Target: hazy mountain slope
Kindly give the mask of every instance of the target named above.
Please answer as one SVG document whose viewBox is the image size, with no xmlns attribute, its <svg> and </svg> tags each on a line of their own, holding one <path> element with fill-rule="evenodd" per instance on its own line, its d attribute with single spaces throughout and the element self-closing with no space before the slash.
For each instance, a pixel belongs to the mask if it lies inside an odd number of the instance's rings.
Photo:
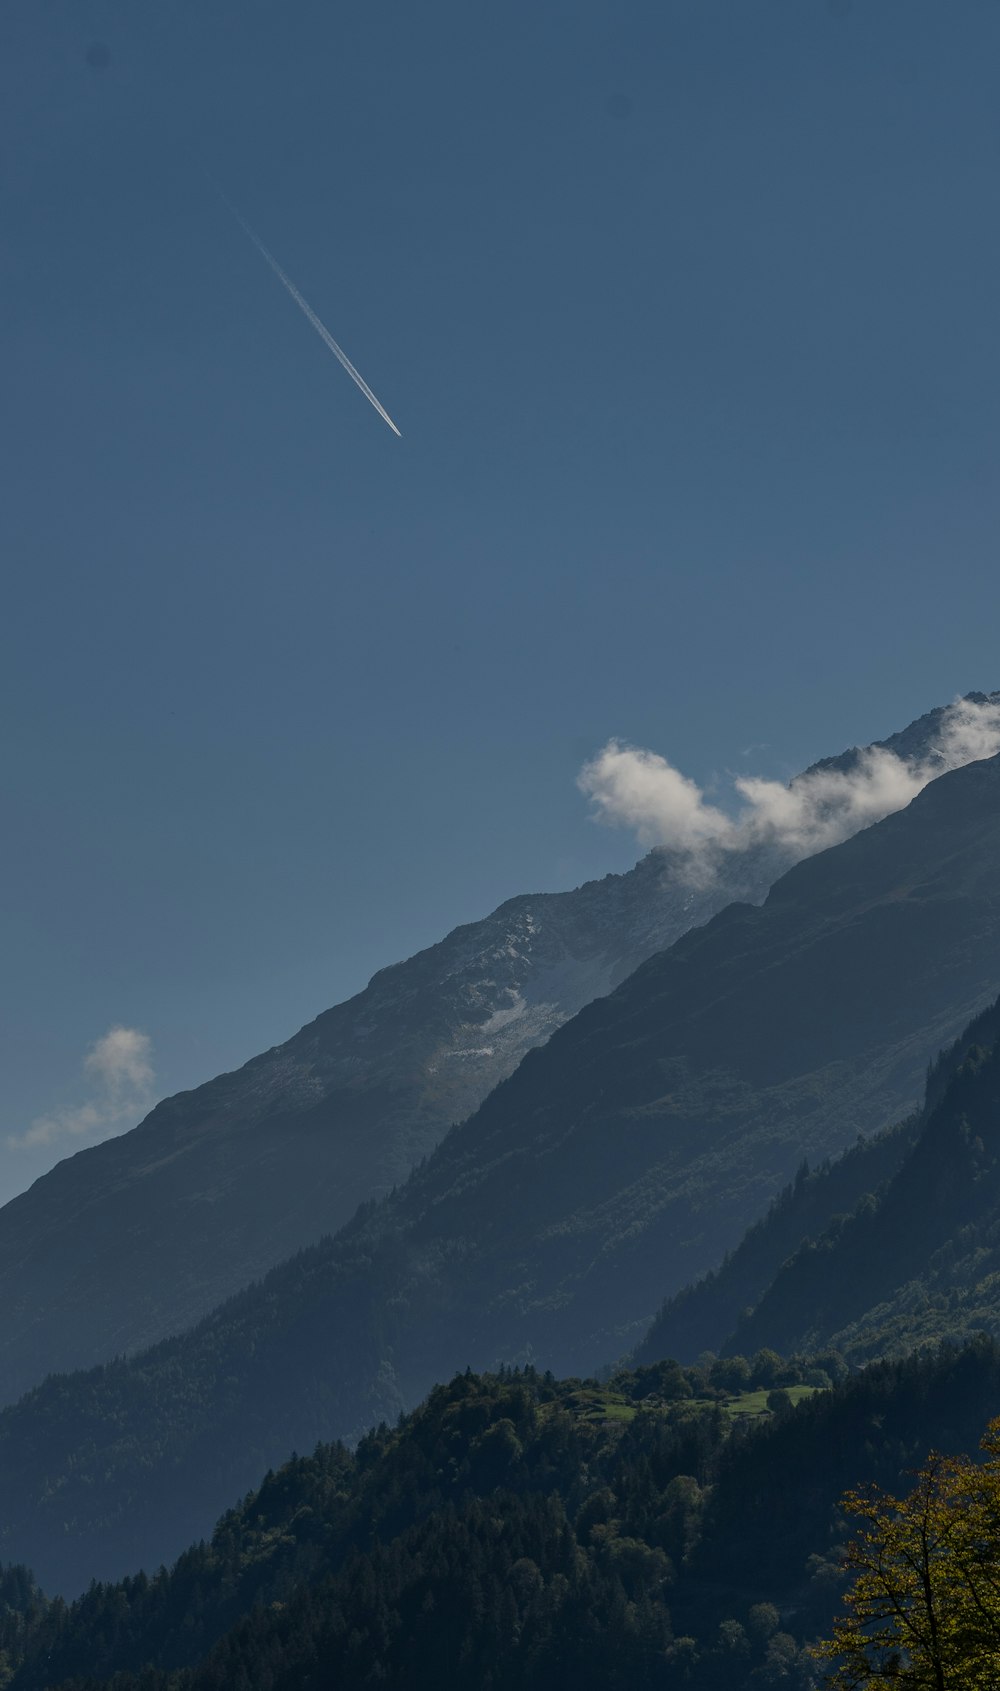
<svg viewBox="0 0 1000 1691">
<path fill-rule="evenodd" d="M 943 1087 L 934 1073 L 920 1133 L 890 1181 L 816 1239 L 802 1244 L 774 1277 L 751 1316 L 740 1322 L 727 1348 L 740 1350 L 774 1342 L 810 1344 L 820 1334 L 860 1360 L 886 1351 L 897 1353 L 929 1340 L 986 1331 L 1000 1333 L 1000 1003 L 978 1019 Z"/>
<path fill-rule="evenodd" d="M 756 1303 L 785 1262 L 803 1242 L 823 1232 L 836 1216 L 852 1212 L 862 1196 L 878 1188 L 898 1167 L 916 1133 L 919 1117 L 915 1114 L 902 1123 L 859 1141 L 841 1156 L 827 1160 L 814 1170 L 803 1164 L 796 1177 L 773 1202 L 766 1215 L 751 1226 L 736 1249 L 728 1254 L 721 1266 L 669 1299 L 632 1355 L 638 1365 L 669 1355 L 685 1361 L 709 1351 L 720 1351 L 744 1311 Z"/>
<path fill-rule="evenodd" d="M 0 1211 L 0 1401 L 10 1401 L 50 1371 L 88 1365 L 177 1332 L 292 1252 L 342 1225 L 361 1202 L 389 1191 L 534 1046 L 593 997 L 608 991 L 639 962 L 728 901 L 722 885 L 700 893 L 675 879 L 663 854 L 652 854 L 630 871 L 565 893 L 514 898 L 485 920 L 456 930 L 437 946 L 375 976 L 366 990 L 235 1072 L 162 1102 L 136 1130 L 67 1159 Z M 734 863 L 734 885 L 742 895 L 763 897 L 772 874 L 763 854 Z"/>
<path fill-rule="evenodd" d="M 903 1122 L 861 1141 L 814 1170 L 800 1169 L 796 1177 L 717 1270 L 684 1289 L 666 1303 L 633 1355 L 638 1364 L 668 1355 L 684 1360 L 705 1352 L 760 1345 L 760 1323 L 745 1319 L 775 1281 L 785 1287 L 795 1275 L 794 1257 L 836 1224 L 835 1233 L 863 1200 L 867 1215 L 871 1197 L 895 1180 L 970 1051 L 984 1041 L 992 1043 L 1000 1027 L 1000 1001 L 975 1018 L 955 1043 L 930 1063 L 922 1107 Z M 801 1300 L 800 1321 L 783 1327 L 783 1342 L 795 1349 L 807 1332 L 811 1343 L 820 1330 L 829 1337 L 829 1323 L 809 1319 L 808 1294 Z M 815 1315 L 829 1298 L 829 1288 L 816 1293 Z M 739 1337 L 731 1337 L 739 1321 Z"/>
<path fill-rule="evenodd" d="M 289 1254 L 345 1223 L 360 1202 L 388 1191 L 549 1034 L 592 999 L 611 990 L 640 962 L 737 898 L 759 902 L 776 876 L 807 848 L 805 843 L 771 838 L 722 856 L 705 886 L 693 887 L 679 858 L 656 851 L 625 875 L 606 877 L 569 893 L 512 898 L 487 919 L 457 929 L 437 945 L 375 976 L 365 992 L 324 1014 L 284 1044 L 193 1091 L 164 1101 L 135 1131 L 70 1158 L 0 1211 L 0 1402 L 9 1401 L 52 1370 L 83 1366 L 145 1346 L 184 1328 Z M 879 748 L 932 772 L 962 754 L 951 742 L 956 706 L 930 712 Z M 866 755 L 854 750 L 816 767 L 850 774 Z M 1000 695 L 974 694 L 968 703 L 993 715 Z"/>
<path fill-rule="evenodd" d="M 737 905 L 643 965 L 609 997 L 591 1004 L 523 1063 L 390 1200 L 220 1309 L 193 1331 L 131 1361 L 48 1382 L 0 1417 L 1 1544 L 4 1555 L 36 1564 L 45 1579 L 65 1586 L 161 1559 L 206 1528 L 215 1512 L 290 1448 L 309 1449 L 318 1437 L 353 1433 L 413 1402 L 457 1366 L 535 1355 L 542 1365 L 573 1373 L 618 1352 L 646 1325 L 660 1297 L 721 1260 L 806 1155 L 825 1156 L 911 1107 L 923 1091 L 927 1055 L 957 1035 L 1000 982 L 1000 757 L 935 780 L 908 809 L 790 871 L 760 908 Z"/>
</svg>

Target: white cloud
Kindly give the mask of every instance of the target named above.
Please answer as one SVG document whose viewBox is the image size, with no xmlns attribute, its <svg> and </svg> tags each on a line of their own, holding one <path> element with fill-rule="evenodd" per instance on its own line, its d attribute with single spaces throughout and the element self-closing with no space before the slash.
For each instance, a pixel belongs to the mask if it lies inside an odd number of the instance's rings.
<svg viewBox="0 0 1000 1691">
<path fill-rule="evenodd" d="M 115 1024 L 90 1048 L 84 1059 L 83 1070 L 92 1082 L 93 1096 L 81 1104 L 35 1118 L 22 1134 L 8 1136 L 7 1143 L 12 1148 L 34 1148 L 67 1139 L 97 1140 L 108 1136 L 125 1122 L 134 1122 L 147 1112 L 152 1103 L 155 1078 L 151 1060 L 152 1046 L 149 1036 L 136 1029 Z"/>
<path fill-rule="evenodd" d="M 577 783 L 592 801 L 597 821 L 633 828 L 642 844 L 665 848 L 677 855 L 679 872 L 694 883 L 710 884 L 726 856 L 765 845 L 790 864 L 834 844 L 907 805 L 935 776 L 1000 752 L 1000 698 L 978 702 L 961 698 L 943 711 L 937 738 L 922 758 L 910 760 L 876 746 L 859 752 L 851 769 L 815 769 L 788 783 L 743 775 L 732 780 L 739 801 L 732 815 L 707 801 L 703 791 L 659 754 L 612 740 L 581 770 Z"/>
<path fill-rule="evenodd" d="M 577 783 L 592 800 L 598 820 L 611 824 L 632 827 L 643 845 L 668 845 L 681 852 L 693 852 L 703 846 L 715 844 L 732 834 L 734 823 L 724 812 L 707 803 L 703 793 L 694 781 L 682 774 L 659 754 L 611 740 L 581 772 Z"/>
<path fill-rule="evenodd" d="M 86 1071 L 97 1076 L 112 1099 L 146 1092 L 152 1087 L 154 1075 L 151 1063 L 151 1041 L 149 1036 L 135 1029 L 115 1024 L 88 1052 L 84 1065 Z"/>
</svg>

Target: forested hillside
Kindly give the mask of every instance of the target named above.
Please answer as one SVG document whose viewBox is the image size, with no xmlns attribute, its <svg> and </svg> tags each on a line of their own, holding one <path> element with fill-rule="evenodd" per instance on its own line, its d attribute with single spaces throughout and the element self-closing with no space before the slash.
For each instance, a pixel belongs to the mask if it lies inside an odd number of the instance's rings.
<svg viewBox="0 0 1000 1691">
<path fill-rule="evenodd" d="M 836 1216 L 851 1212 L 864 1195 L 878 1188 L 898 1167 L 918 1131 L 920 1115 L 916 1112 L 902 1123 L 860 1140 L 841 1155 L 824 1161 L 813 1170 L 805 1160 L 793 1179 L 720 1266 L 667 1301 L 632 1355 L 642 1365 L 665 1353 L 689 1361 L 707 1350 L 721 1350 L 740 1318 L 762 1295 L 783 1264 L 805 1240 L 822 1232 Z"/>
<path fill-rule="evenodd" d="M 738 1323 L 728 1345 L 736 1349 L 749 1344 L 835 1342 L 857 1361 L 884 1354 L 900 1354 L 914 1346 L 946 1336 L 960 1339 L 978 1331 L 1000 1332 L 1000 1006 L 995 1006 L 972 1026 L 958 1053 L 950 1053 L 931 1073 L 922 1129 L 890 1180 L 813 1239 L 803 1243 L 780 1270 L 750 1315 Z"/>
<path fill-rule="evenodd" d="M 639 1363 L 666 1354 L 690 1359 L 707 1349 L 731 1348 L 768 1332 L 774 1338 L 771 1322 L 780 1321 L 782 1342 L 815 1342 L 820 1333 L 829 1336 L 833 1304 L 857 1310 L 878 1284 L 890 1296 L 894 1277 L 900 1284 L 908 1278 L 896 1242 L 882 1234 L 881 1190 L 893 1181 L 895 1190 L 905 1190 L 915 1176 L 901 1173 L 904 1164 L 918 1168 L 917 1181 L 935 1177 L 925 1151 L 915 1155 L 916 1142 L 927 1133 L 940 1133 L 940 1122 L 960 1114 L 966 1101 L 968 1074 L 959 1075 L 971 1054 L 973 1072 L 981 1072 L 980 1046 L 992 1050 L 1000 1033 L 1000 1000 L 972 1021 L 955 1043 L 929 1066 L 923 1108 L 898 1126 L 858 1142 L 844 1154 L 810 1171 L 806 1165 L 720 1268 L 667 1302 L 634 1355 Z M 926 1268 L 939 1240 L 958 1228 L 952 1211 L 946 1208 L 930 1217 L 926 1230 L 909 1228 L 905 1244 L 909 1262 Z M 996 1195 L 974 1170 L 964 1200 L 988 1219 Z M 955 1193 L 965 1159 L 961 1147 L 949 1163 L 950 1151 L 939 1145 L 943 1191 Z M 982 1076 L 978 1086 L 978 1106 L 989 1118 L 988 1083 Z M 882 1258 L 873 1284 L 872 1246 L 877 1243 Z M 973 1312 L 971 1332 L 994 1324 Z M 820 1284 L 836 1263 L 836 1284 Z M 869 1248 L 853 1256 L 863 1234 Z M 987 1119 L 983 1123 L 987 1137 L 998 1128 Z M 890 1217 L 899 1200 L 891 1198 L 886 1212 Z M 959 1331 L 970 1331 L 964 1313 Z M 759 1303 L 761 1317 L 748 1318 Z M 811 1250 L 810 1241 L 820 1241 L 819 1252 Z M 861 1206 L 854 1226 L 848 1218 Z"/>
<path fill-rule="evenodd" d="M 186 1553 L 171 1571 L 96 1587 L 72 1606 L 45 1602 L 24 1572 L 5 1575 L 0 1635 L 11 1691 L 97 1686 L 114 1674 L 115 1691 L 274 1691 L 377 1683 L 407 1691 L 450 1685 L 470 1691 L 514 1691 L 514 1687 L 656 1688 L 671 1677 L 700 1691 L 737 1691 L 762 1685 L 804 1691 L 815 1679 L 803 1642 L 828 1627 L 840 1590 L 838 1496 L 849 1483 L 899 1484 L 929 1446 L 971 1451 L 1000 1398 L 1000 1350 L 985 1340 L 966 1350 L 871 1369 L 830 1389 L 835 1356 L 790 1365 L 772 1354 L 686 1371 L 671 1363 L 618 1375 L 605 1386 L 524 1372 L 455 1378 L 394 1430 L 382 1426 L 351 1453 L 332 1445 L 286 1464 L 222 1520 L 211 1539 Z"/>
<path fill-rule="evenodd" d="M 174 1554 L 270 1464 L 326 1435 L 350 1436 L 412 1404 L 457 1366 L 535 1359 L 560 1371 L 586 1370 L 627 1349 L 664 1294 L 719 1260 L 808 1153 L 822 1157 L 918 1101 L 929 1054 L 957 1035 L 1000 978 L 1000 758 L 937 779 L 907 810 L 792 870 L 759 909 L 738 905 L 659 955 L 552 1037 L 389 1201 L 223 1307 L 193 1332 L 124 1363 L 48 1381 L 0 1418 L 3 1553 L 35 1565 L 44 1582 L 72 1593 L 93 1574 L 109 1575 Z"/>
</svg>

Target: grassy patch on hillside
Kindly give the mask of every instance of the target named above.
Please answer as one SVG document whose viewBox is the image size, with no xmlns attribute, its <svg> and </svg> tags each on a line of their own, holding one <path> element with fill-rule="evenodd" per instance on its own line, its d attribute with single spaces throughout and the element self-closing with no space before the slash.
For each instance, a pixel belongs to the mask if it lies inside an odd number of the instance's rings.
<svg viewBox="0 0 1000 1691">
<path fill-rule="evenodd" d="M 539 1407 L 542 1416 L 558 1410 L 569 1413 L 574 1419 L 595 1427 L 630 1424 L 640 1415 L 696 1415 L 719 1407 L 733 1419 L 766 1418 L 770 1413 L 767 1406 L 769 1388 L 761 1388 L 726 1397 L 710 1393 L 666 1400 L 652 1393 L 638 1400 L 630 1399 L 627 1391 L 588 1382 Z M 803 1384 L 783 1387 L 794 1406 L 813 1395 L 819 1388 Z"/>
<path fill-rule="evenodd" d="M 723 1407 L 729 1415 L 752 1418 L 769 1414 L 767 1403 L 769 1390 L 761 1388 L 725 1400 Z M 823 1388 L 800 1384 L 783 1388 L 794 1405 L 798 1405 L 802 1400 L 812 1396 L 818 1390 Z"/>
<path fill-rule="evenodd" d="M 573 1392 L 561 1399 L 559 1406 L 565 1409 L 577 1419 L 596 1424 L 608 1422 L 631 1422 L 637 1414 L 637 1406 L 628 1401 L 624 1394 L 613 1389 L 596 1386 L 587 1386 Z"/>
</svg>

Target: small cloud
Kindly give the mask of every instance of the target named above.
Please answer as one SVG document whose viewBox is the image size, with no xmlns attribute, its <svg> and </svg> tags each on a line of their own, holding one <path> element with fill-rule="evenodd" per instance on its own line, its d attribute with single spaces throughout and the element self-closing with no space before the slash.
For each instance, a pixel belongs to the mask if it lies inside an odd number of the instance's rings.
<svg viewBox="0 0 1000 1691">
<path fill-rule="evenodd" d="M 8 1147 L 20 1149 L 39 1147 L 67 1139 L 86 1139 L 94 1142 L 110 1135 L 126 1121 L 134 1122 L 146 1113 L 152 1104 L 155 1076 L 151 1061 L 152 1045 L 149 1036 L 136 1029 L 117 1024 L 96 1041 L 84 1057 L 83 1070 L 92 1082 L 95 1095 L 78 1105 L 35 1118 L 23 1133 L 7 1136 Z"/>
<path fill-rule="evenodd" d="M 112 1097 L 118 1097 L 125 1093 L 149 1091 L 154 1078 L 151 1062 L 151 1041 L 149 1036 L 136 1029 L 115 1024 L 88 1052 L 84 1065 L 86 1071 L 97 1076 Z"/>
</svg>

